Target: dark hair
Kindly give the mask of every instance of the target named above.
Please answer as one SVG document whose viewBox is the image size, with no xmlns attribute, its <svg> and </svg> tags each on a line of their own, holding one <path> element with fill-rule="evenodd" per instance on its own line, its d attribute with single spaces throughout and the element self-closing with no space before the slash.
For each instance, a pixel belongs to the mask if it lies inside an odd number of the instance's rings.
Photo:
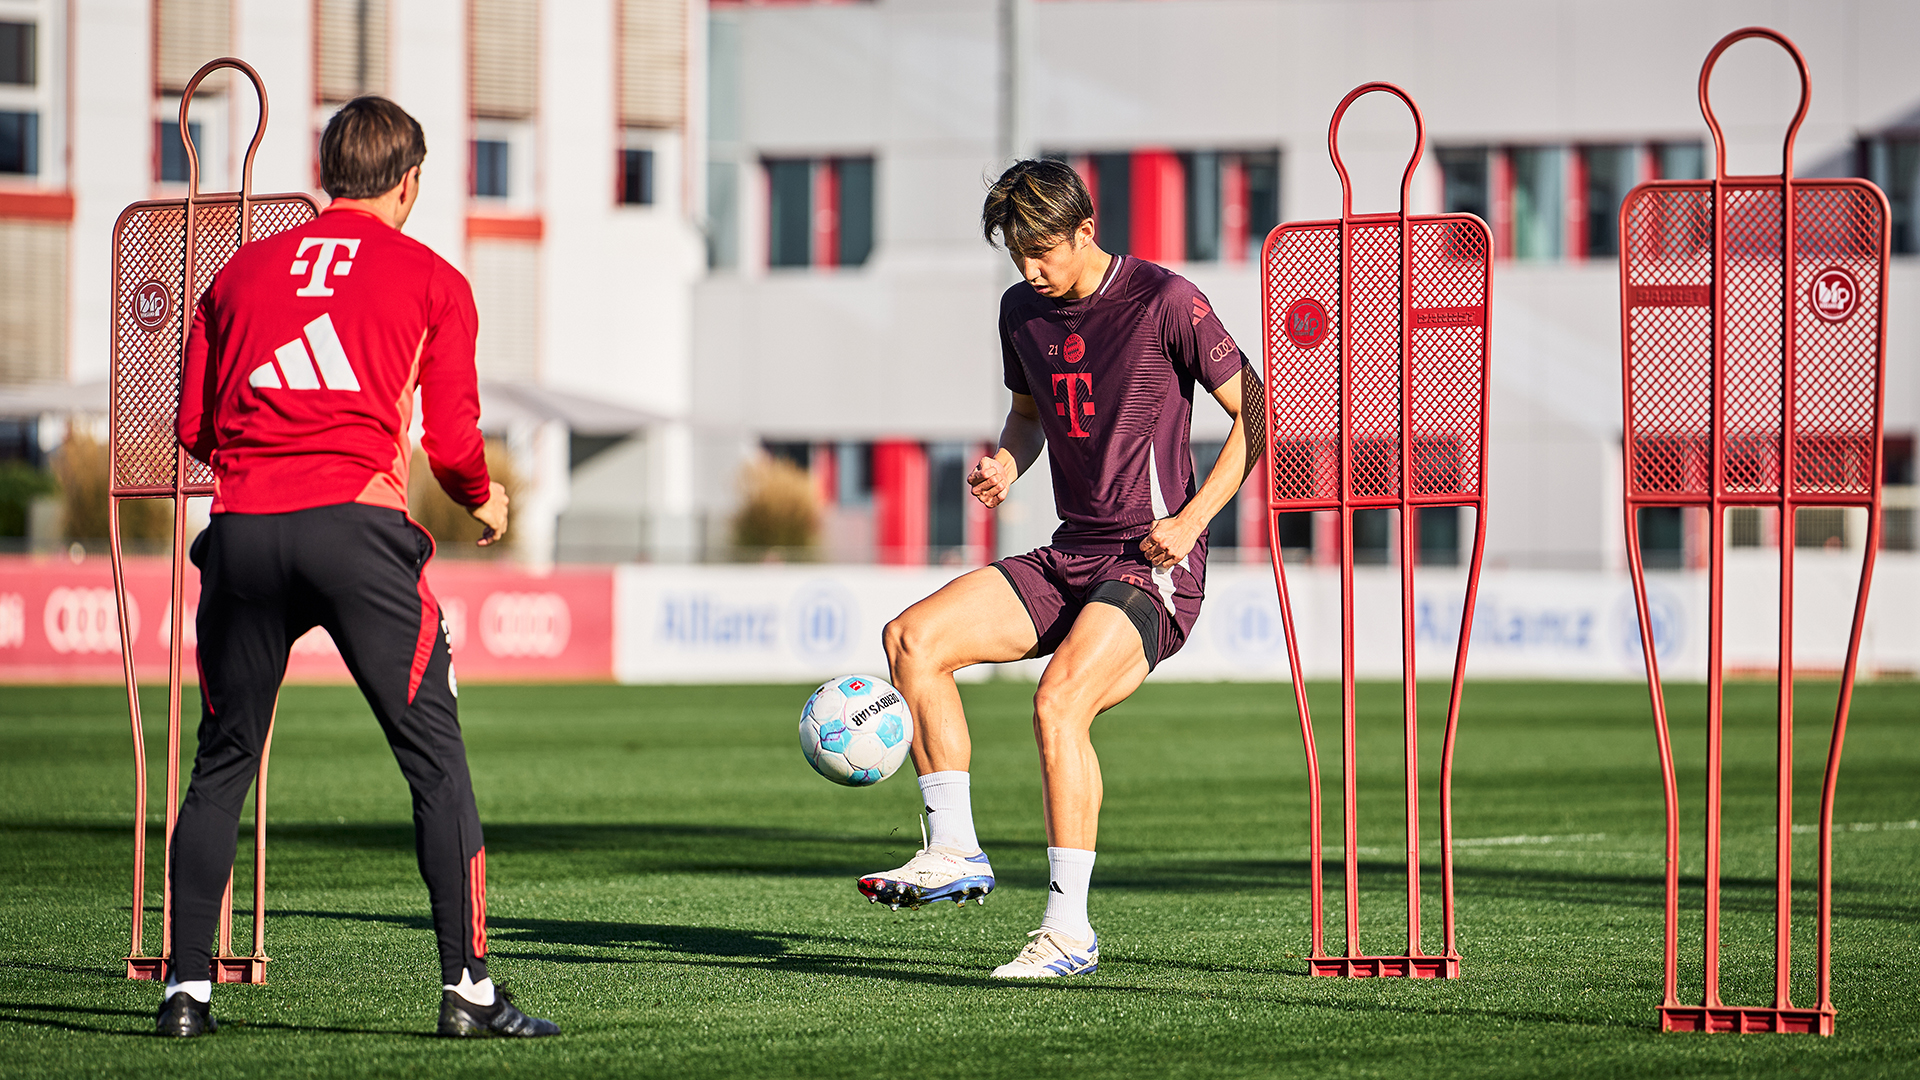
<svg viewBox="0 0 1920 1080">
<path fill-rule="evenodd" d="M 1037 256 L 1071 237 L 1082 222 L 1094 217 L 1092 202 L 1082 178 L 1063 161 L 1026 159 L 1015 162 L 989 188 L 982 211 L 983 234 L 989 244 L 995 243 L 995 233 L 999 232 L 999 243 L 1014 255 Z"/>
<path fill-rule="evenodd" d="M 422 127 L 412 116 L 387 98 L 369 95 L 356 98 L 343 105 L 328 122 L 320 142 L 321 187 L 333 198 L 369 199 L 382 195 L 400 183 L 409 170 L 421 164 L 427 152 Z"/>
</svg>

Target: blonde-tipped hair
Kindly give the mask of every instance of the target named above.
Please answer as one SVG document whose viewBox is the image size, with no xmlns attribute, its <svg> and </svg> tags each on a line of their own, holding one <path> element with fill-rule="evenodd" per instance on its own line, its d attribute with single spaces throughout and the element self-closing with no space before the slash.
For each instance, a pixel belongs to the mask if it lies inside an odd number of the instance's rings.
<svg viewBox="0 0 1920 1080">
<path fill-rule="evenodd" d="M 1081 177 L 1063 161 L 1026 159 L 1015 162 L 989 188 L 982 211 L 983 234 L 989 245 L 997 242 L 1014 255 L 1034 257 L 1071 238 L 1080 224 L 1094 216 L 1092 201 Z"/>
</svg>

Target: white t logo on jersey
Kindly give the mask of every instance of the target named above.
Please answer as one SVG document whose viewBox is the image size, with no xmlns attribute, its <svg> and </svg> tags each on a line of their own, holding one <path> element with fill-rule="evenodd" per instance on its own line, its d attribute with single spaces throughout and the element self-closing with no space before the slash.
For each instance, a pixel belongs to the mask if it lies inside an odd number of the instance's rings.
<svg viewBox="0 0 1920 1080">
<path fill-rule="evenodd" d="M 291 275 L 311 274 L 307 284 L 295 292 L 298 297 L 326 297 L 334 295 L 334 291 L 325 281 L 329 272 L 344 276 L 349 274 L 353 265 L 350 260 L 357 255 L 360 239 L 308 237 L 302 240 L 290 269 Z M 318 255 L 310 260 L 304 256 L 315 247 L 320 249 Z M 343 248 L 347 258 L 336 261 L 336 257 Z"/>
<path fill-rule="evenodd" d="M 285 375 L 284 388 L 294 390 L 318 390 L 324 384 L 328 390 L 357 392 L 361 388 L 329 314 L 324 314 L 304 326 L 304 340 L 297 338 L 277 348 L 274 353 L 279 367 L 271 360 L 259 365 L 249 374 L 248 383 L 252 387 L 283 389 L 281 374 Z"/>
</svg>

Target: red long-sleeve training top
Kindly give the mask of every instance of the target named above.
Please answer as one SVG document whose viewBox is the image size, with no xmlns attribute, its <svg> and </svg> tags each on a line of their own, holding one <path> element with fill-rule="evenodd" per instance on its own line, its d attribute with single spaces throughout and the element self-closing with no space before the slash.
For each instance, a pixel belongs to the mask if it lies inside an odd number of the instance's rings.
<svg viewBox="0 0 1920 1080">
<path fill-rule="evenodd" d="M 216 473 L 213 512 L 276 513 L 354 502 L 406 510 L 414 388 L 421 390 L 424 448 L 435 477 L 454 500 L 469 509 L 487 502 L 490 481 L 480 432 L 475 353 L 477 315 L 469 282 L 439 255 L 362 209 L 335 205 L 309 224 L 243 246 L 214 279 L 194 313 L 187 341 L 177 433 L 181 444 Z"/>
</svg>

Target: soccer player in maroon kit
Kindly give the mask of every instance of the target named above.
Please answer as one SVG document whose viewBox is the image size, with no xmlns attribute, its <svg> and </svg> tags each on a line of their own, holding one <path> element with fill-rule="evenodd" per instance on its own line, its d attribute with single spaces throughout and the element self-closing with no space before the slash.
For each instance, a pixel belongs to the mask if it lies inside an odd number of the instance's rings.
<svg viewBox="0 0 1920 1080">
<path fill-rule="evenodd" d="M 1156 664 L 1180 649 L 1198 616 L 1204 589 L 1207 524 L 1242 485 L 1259 453 L 1264 407 L 1259 381 L 1201 293 L 1188 281 L 1153 263 L 1103 251 L 1096 242 L 1091 200 L 1080 178 L 1064 162 L 1027 160 L 1011 166 L 989 190 L 981 222 L 990 244 L 997 234 L 1024 278 L 1002 296 L 999 324 L 1004 376 L 1013 401 L 997 448 L 968 477 L 974 497 L 991 509 L 1047 448 L 1061 524 L 1050 545 L 963 575 L 890 622 L 883 635 L 893 679 L 919 724 L 912 750 L 931 830 L 926 847 L 904 866 L 859 880 L 868 898 L 898 906 L 983 898 L 995 880 L 973 829 L 969 774 L 971 743 L 953 673 L 962 667 L 1053 654 L 1034 698 L 1033 721 L 1042 764 L 1050 885 L 1045 917 L 1015 960 L 994 970 L 996 978 L 1046 978 L 1093 971 L 1099 949 L 1086 909 L 1103 786 L 1089 731 L 1095 717 L 1130 696 Z M 1188 441 L 1195 382 L 1206 388 L 1234 420 L 1225 446 L 1198 487 Z"/>
<path fill-rule="evenodd" d="M 407 513 L 410 427 L 416 389 L 423 407 L 424 449 L 440 486 L 487 527 L 480 544 L 496 543 L 508 526 L 507 495 L 486 471 L 474 355 L 477 316 L 468 281 L 429 248 L 399 232 L 416 202 L 425 144 L 419 123 L 385 98 L 363 97 L 344 105 L 328 124 L 320 146 L 322 185 L 334 199 L 315 222 L 242 246 L 211 284 L 192 317 L 183 375 L 177 437 L 190 454 L 212 465 L 216 481 L 211 522 L 192 547 L 202 586 L 196 621 L 203 707 L 194 769 L 172 839 L 173 951 L 157 1026 L 160 1036 L 195 1036 L 218 1029 L 210 1010 L 210 945 L 235 854 L 239 812 L 256 773 L 292 642 L 317 625 L 326 628 L 371 707 L 412 791 L 418 864 L 429 891 L 443 979 L 439 1034 L 557 1035 L 557 1025 L 522 1013 L 494 988 L 486 967 L 484 843 L 457 717 L 457 688 L 444 623 L 423 575 L 434 541 Z"/>
</svg>

